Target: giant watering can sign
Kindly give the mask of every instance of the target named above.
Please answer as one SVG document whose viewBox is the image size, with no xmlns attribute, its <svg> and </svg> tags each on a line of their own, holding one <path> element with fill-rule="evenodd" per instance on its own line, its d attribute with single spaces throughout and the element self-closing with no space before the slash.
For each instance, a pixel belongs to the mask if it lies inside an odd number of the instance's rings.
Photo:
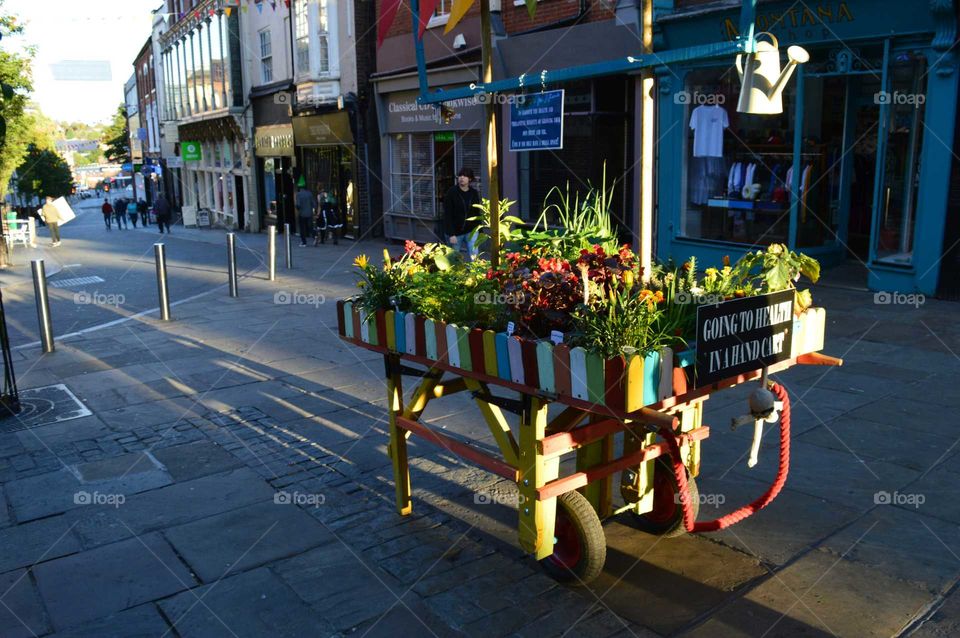
<svg viewBox="0 0 960 638">
<path fill-rule="evenodd" d="M 791 289 L 775 293 L 732 300 L 717 304 L 700 306 L 697 311 L 697 328 L 695 382 L 696 388 L 708 385 L 723 379 L 755 370 L 790 358 L 794 316 L 793 312 L 795 291 Z"/>
</svg>

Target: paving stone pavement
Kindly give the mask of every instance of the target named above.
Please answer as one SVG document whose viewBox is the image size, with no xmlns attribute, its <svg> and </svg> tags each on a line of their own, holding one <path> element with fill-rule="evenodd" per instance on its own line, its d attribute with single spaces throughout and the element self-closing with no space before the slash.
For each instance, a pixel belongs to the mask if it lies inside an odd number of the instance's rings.
<svg viewBox="0 0 960 638">
<path fill-rule="evenodd" d="M 675 636 L 954 636 L 960 626 L 960 507 L 956 498 L 960 472 L 959 330 L 954 304 L 931 301 L 918 309 L 876 305 L 869 293 L 819 287 L 814 298 L 828 309 L 827 352 L 848 360 L 842 369 L 797 368 L 781 376 L 794 404 L 791 475 L 782 494 L 768 509 L 722 533 L 667 539 L 641 534 L 626 515 L 605 523 L 609 555 L 604 572 L 589 588 L 571 588 L 554 583 L 515 543 L 515 487 L 415 438 L 410 443 L 414 514 L 401 518 L 394 511 L 381 359 L 337 340 L 333 305 L 276 304 L 276 291 L 317 291 L 330 300 L 350 294 L 349 262 L 360 251 L 378 255 L 381 245 L 369 243 L 309 253 L 301 270 L 282 272 L 279 283 L 244 278 L 239 300 L 213 295 L 178 306 L 169 325 L 149 316 L 63 341 L 52 356 L 17 350 L 18 379 L 23 389 L 62 381 L 94 414 L 0 436 L 0 636 Z M 703 519 L 715 517 L 763 493 L 773 476 L 777 451 L 776 427 L 768 428 L 758 468 L 745 467 L 750 433 L 721 427 L 744 411 L 747 388 L 738 388 L 709 399 L 705 418 L 715 434 L 705 443 L 700 487 Z M 436 426 L 492 447 L 494 441 L 462 395 L 431 405 L 426 415 Z"/>
</svg>

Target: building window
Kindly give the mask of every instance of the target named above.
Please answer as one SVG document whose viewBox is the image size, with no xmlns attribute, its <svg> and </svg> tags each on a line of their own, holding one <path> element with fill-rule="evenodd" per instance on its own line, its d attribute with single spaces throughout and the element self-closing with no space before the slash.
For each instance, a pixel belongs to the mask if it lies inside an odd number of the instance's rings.
<svg viewBox="0 0 960 638">
<path fill-rule="evenodd" d="M 272 48 L 271 35 L 270 29 L 265 29 L 259 32 L 260 55 L 261 61 L 261 79 L 264 84 L 272 82 L 273 78 Z"/>
<path fill-rule="evenodd" d="M 319 73 L 327 73 L 330 71 L 329 50 L 329 21 L 328 0 L 321 0 L 317 3 L 318 15 L 318 25 L 319 65 Z"/>
<path fill-rule="evenodd" d="M 295 20 L 295 36 L 296 40 L 295 45 L 296 51 L 297 73 L 309 73 L 310 67 L 308 10 L 308 0 L 296 0 L 294 20 Z"/>
<path fill-rule="evenodd" d="M 439 0 L 433 14 L 428 22 L 428 27 L 430 28 L 438 26 L 446 25 L 449 19 L 449 14 L 452 3 L 452 0 Z"/>
</svg>

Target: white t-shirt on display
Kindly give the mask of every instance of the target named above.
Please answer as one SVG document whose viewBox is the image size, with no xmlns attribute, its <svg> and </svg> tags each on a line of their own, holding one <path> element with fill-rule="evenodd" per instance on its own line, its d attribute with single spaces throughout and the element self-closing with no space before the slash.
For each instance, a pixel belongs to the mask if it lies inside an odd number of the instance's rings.
<svg viewBox="0 0 960 638">
<path fill-rule="evenodd" d="M 729 126 L 729 120 L 725 109 L 717 105 L 702 105 L 693 110 L 690 120 L 690 127 L 694 132 L 694 142 L 693 157 L 723 157 L 723 130 Z"/>
</svg>

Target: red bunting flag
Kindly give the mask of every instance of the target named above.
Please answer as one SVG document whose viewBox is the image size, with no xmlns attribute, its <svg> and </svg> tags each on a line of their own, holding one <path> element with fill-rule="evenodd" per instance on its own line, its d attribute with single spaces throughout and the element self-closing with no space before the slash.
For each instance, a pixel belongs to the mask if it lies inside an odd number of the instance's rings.
<svg viewBox="0 0 960 638">
<path fill-rule="evenodd" d="M 400 5 L 401 0 L 383 0 L 381 4 L 381 13 L 378 22 L 378 47 L 381 46 L 395 19 Z"/>
</svg>

